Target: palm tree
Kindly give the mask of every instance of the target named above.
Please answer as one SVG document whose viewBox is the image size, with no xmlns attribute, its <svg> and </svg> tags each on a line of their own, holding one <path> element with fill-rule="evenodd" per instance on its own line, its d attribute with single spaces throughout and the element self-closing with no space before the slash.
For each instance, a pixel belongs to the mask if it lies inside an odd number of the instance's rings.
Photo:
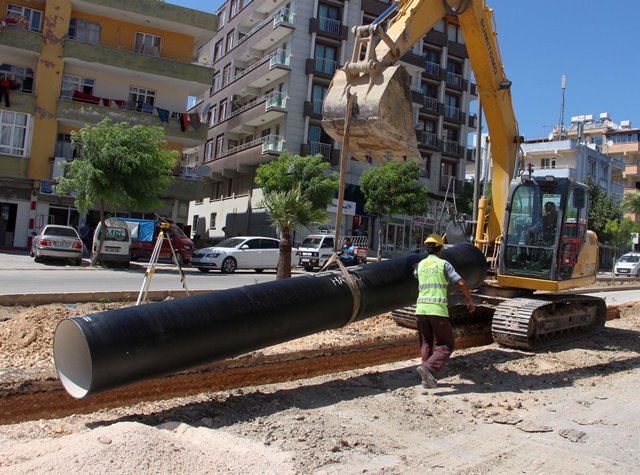
<svg viewBox="0 0 640 475">
<path fill-rule="evenodd" d="M 622 206 L 625 211 L 638 215 L 640 214 L 640 192 L 636 191 L 635 192 L 629 193 L 625 195 Z"/>
<path fill-rule="evenodd" d="M 287 278 L 291 277 L 291 254 L 292 248 L 291 231 L 297 228 L 319 223 L 326 220 L 326 210 L 315 208 L 312 203 L 302 191 L 299 183 L 295 188 L 284 191 L 273 191 L 264 195 L 263 204 L 273 225 L 280 230 L 280 237 L 279 260 L 277 270 L 277 279 Z"/>
</svg>

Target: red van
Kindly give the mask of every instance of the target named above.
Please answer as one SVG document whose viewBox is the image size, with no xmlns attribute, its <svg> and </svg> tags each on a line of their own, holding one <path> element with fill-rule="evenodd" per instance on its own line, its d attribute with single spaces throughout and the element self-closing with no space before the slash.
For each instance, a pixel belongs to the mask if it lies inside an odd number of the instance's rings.
<svg viewBox="0 0 640 475">
<path fill-rule="evenodd" d="M 159 257 L 163 259 L 167 258 L 171 258 L 171 249 L 166 234 L 169 234 L 175 252 L 180 265 L 186 264 L 190 261 L 194 248 L 193 241 L 187 237 L 181 229 L 176 224 L 171 224 L 169 229 L 165 234 Z M 154 223 L 154 227 L 153 240 L 146 240 L 136 239 L 132 232 L 131 253 L 131 260 L 134 261 L 138 258 L 150 258 L 157 241 L 160 230 L 160 223 Z"/>
</svg>

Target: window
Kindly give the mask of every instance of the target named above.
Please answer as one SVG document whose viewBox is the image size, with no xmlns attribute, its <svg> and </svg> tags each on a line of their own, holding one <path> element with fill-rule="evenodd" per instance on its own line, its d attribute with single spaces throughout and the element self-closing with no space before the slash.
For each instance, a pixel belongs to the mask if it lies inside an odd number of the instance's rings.
<svg viewBox="0 0 640 475">
<path fill-rule="evenodd" d="M 441 19 L 435 26 L 434 24 L 433 30 L 439 32 L 444 33 L 446 29 L 446 23 L 444 19 Z"/>
<path fill-rule="evenodd" d="M 227 115 L 227 99 L 225 99 L 220 102 L 219 107 L 219 117 L 218 121 L 221 122 L 225 120 Z"/>
<path fill-rule="evenodd" d="M 313 84 L 312 91 L 313 113 L 316 114 L 322 114 L 322 108 L 323 102 L 327 92 L 327 86 L 317 84 Z"/>
<path fill-rule="evenodd" d="M 225 65 L 223 71 L 222 76 L 223 74 L 222 85 L 223 87 L 227 85 L 231 82 L 232 78 L 231 71 L 231 64 Z"/>
<path fill-rule="evenodd" d="M 319 30 L 322 31 L 334 34 L 339 34 L 340 30 L 339 13 L 339 9 L 333 6 L 326 5 L 321 3 L 318 7 Z"/>
<path fill-rule="evenodd" d="M 429 49 L 428 48 L 424 54 L 426 61 L 438 65 L 440 64 L 440 52 L 433 50 Z"/>
<path fill-rule="evenodd" d="M 211 229 L 215 229 L 216 227 L 217 213 L 213 212 L 215 213 L 210 213 L 210 219 L 209 228 Z"/>
<path fill-rule="evenodd" d="M 424 156 L 422 160 L 421 175 L 427 178 L 430 178 L 431 162 L 431 157 L 432 157 L 429 153 L 429 155 Z"/>
<path fill-rule="evenodd" d="M 462 32 L 459 26 L 453 24 L 449 24 L 447 28 L 447 32 L 448 38 L 449 41 L 454 42 L 461 44 L 465 44 Z"/>
<path fill-rule="evenodd" d="M 238 13 L 239 7 L 239 0 L 231 0 L 230 7 L 230 18 L 232 18 Z"/>
<path fill-rule="evenodd" d="M 214 150 L 213 145 L 213 140 L 208 140 L 205 146 L 205 152 L 204 159 L 205 161 L 209 161 L 213 159 L 213 152 Z"/>
<path fill-rule="evenodd" d="M 14 80 L 18 82 L 20 91 L 27 93 L 33 92 L 33 88 L 34 74 L 32 69 L 27 67 L 10 65 L 12 64 L 4 63 L 0 65 L 0 79 Z"/>
<path fill-rule="evenodd" d="M 55 151 L 55 157 L 63 157 L 69 160 L 76 157 L 72 145 L 71 140 L 71 136 L 68 134 L 57 134 L 56 140 Z"/>
<path fill-rule="evenodd" d="M 223 7 L 219 12 L 215 13 L 218 15 L 219 22 L 218 29 L 221 29 L 224 25 L 226 21 L 226 11 Z"/>
<path fill-rule="evenodd" d="M 463 83 L 462 69 L 462 65 L 454 61 L 448 61 L 447 66 L 447 84 L 459 87 L 462 87 Z"/>
<path fill-rule="evenodd" d="M 209 113 L 209 126 L 214 126 L 217 122 L 217 106 L 212 106 Z"/>
<path fill-rule="evenodd" d="M 94 79 L 71 75 L 64 75 L 61 90 L 61 98 L 69 100 L 73 97 L 73 92 L 76 90 L 86 94 L 93 95 L 95 81 Z"/>
<path fill-rule="evenodd" d="M 219 60 L 223 55 L 223 40 L 219 40 L 215 45 L 214 50 L 214 56 L 213 61 L 215 62 Z"/>
<path fill-rule="evenodd" d="M 588 165 L 588 174 L 595 178 L 596 174 L 596 165 L 595 161 L 591 160 L 589 160 Z"/>
<path fill-rule="evenodd" d="M 226 39 L 226 51 L 227 53 L 233 49 L 234 45 L 234 32 L 233 30 L 227 34 Z"/>
<path fill-rule="evenodd" d="M 333 75 L 336 69 L 336 64 L 337 48 L 320 44 L 316 44 L 315 51 L 315 71 L 326 74 Z"/>
<path fill-rule="evenodd" d="M 129 98 L 128 105 L 131 109 L 148 113 L 153 113 L 153 105 L 155 102 L 155 95 L 156 91 L 144 88 L 133 86 L 129 86 Z"/>
<path fill-rule="evenodd" d="M 160 56 L 161 42 L 161 37 L 145 33 L 139 33 L 139 32 L 135 34 L 135 43 L 134 48 L 135 52 L 140 53 L 156 56 Z"/>
<path fill-rule="evenodd" d="M 7 6 L 7 18 L 18 18 L 22 17 L 26 19 L 26 28 L 32 31 L 41 31 L 41 25 L 43 16 L 42 11 L 17 5 L 9 4 Z M 8 22 L 6 26 L 12 27 L 15 25 Z M 19 24 L 14 26 L 19 27 Z"/>
<path fill-rule="evenodd" d="M 100 41 L 101 26 L 97 23 L 81 19 L 72 18 L 69 25 L 68 37 L 82 42 L 98 44 Z"/>
<path fill-rule="evenodd" d="M 221 156 L 222 156 L 223 152 L 224 139 L 224 135 L 223 134 L 216 137 L 215 150 L 215 157 L 217 158 Z"/>
<path fill-rule="evenodd" d="M 445 94 L 445 117 L 452 119 L 458 120 L 460 117 L 459 101 L 459 97 L 453 95 Z"/>
<path fill-rule="evenodd" d="M 4 154 L 20 156 L 26 156 L 26 137 L 28 118 L 27 114 L 12 112 L 5 110 L 0 110 L 0 153 Z"/>
<path fill-rule="evenodd" d="M 213 91 L 214 93 L 220 90 L 221 86 L 220 76 L 220 72 L 216 72 L 213 76 L 213 84 L 212 82 Z"/>
<path fill-rule="evenodd" d="M 541 161 L 541 168 L 544 169 L 552 169 L 556 168 L 556 159 L 554 158 L 542 158 Z"/>
</svg>

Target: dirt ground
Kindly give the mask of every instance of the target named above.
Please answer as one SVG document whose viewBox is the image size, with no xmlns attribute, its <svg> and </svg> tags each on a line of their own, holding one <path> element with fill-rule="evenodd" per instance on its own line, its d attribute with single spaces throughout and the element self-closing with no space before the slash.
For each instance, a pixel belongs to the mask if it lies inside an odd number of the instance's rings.
<svg viewBox="0 0 640 475">
<path fill-rule="evenodd" d="M 53 473 L 119 474 L 162 473 L 303 474 L 410 473 L 633 473 L 640 469 L 640 447 L 636 439 L 640 428 L 640 409 L 637 398 L 640 388 L 640 301 L 619 306 L 622 318 L 607 322 L 605 330 L 596 336 L 533 353 L 504 349 L 494 344 L 455 352 L 436 390 L 424 390 L 415 371 L 418 359 L 284 383 L 238 389 L 100 411 L 89 414 L 0 426 L 0 474 Z M 54 372 L 51 352 L 53 331 L 60 318 L 99 311 L 118 304 L 80 304 L 0 309 L 0 343 L 0 374 L 16 370 Z M 413 332 L 397 326 L 386 314 L 336 330 L 307 337 L 261 352 L 294 351 L 327 346 L 356 339 L 378 340 Z"/>
</svg>

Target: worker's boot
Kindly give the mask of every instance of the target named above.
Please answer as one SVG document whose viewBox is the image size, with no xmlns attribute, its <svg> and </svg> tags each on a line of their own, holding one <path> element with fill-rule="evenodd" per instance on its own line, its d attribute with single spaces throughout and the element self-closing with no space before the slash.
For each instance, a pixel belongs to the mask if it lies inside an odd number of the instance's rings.
<svg viewBox="0 0 640 475">
<path fill-rule="evenodd" d="M 422 380 L 422 387 L 426 389 L 433 389 L 438 387 L 437 381 L 430 371 L 422 365 L 419 365 L 416 369 L 420 376 Z"/>
</svg>

